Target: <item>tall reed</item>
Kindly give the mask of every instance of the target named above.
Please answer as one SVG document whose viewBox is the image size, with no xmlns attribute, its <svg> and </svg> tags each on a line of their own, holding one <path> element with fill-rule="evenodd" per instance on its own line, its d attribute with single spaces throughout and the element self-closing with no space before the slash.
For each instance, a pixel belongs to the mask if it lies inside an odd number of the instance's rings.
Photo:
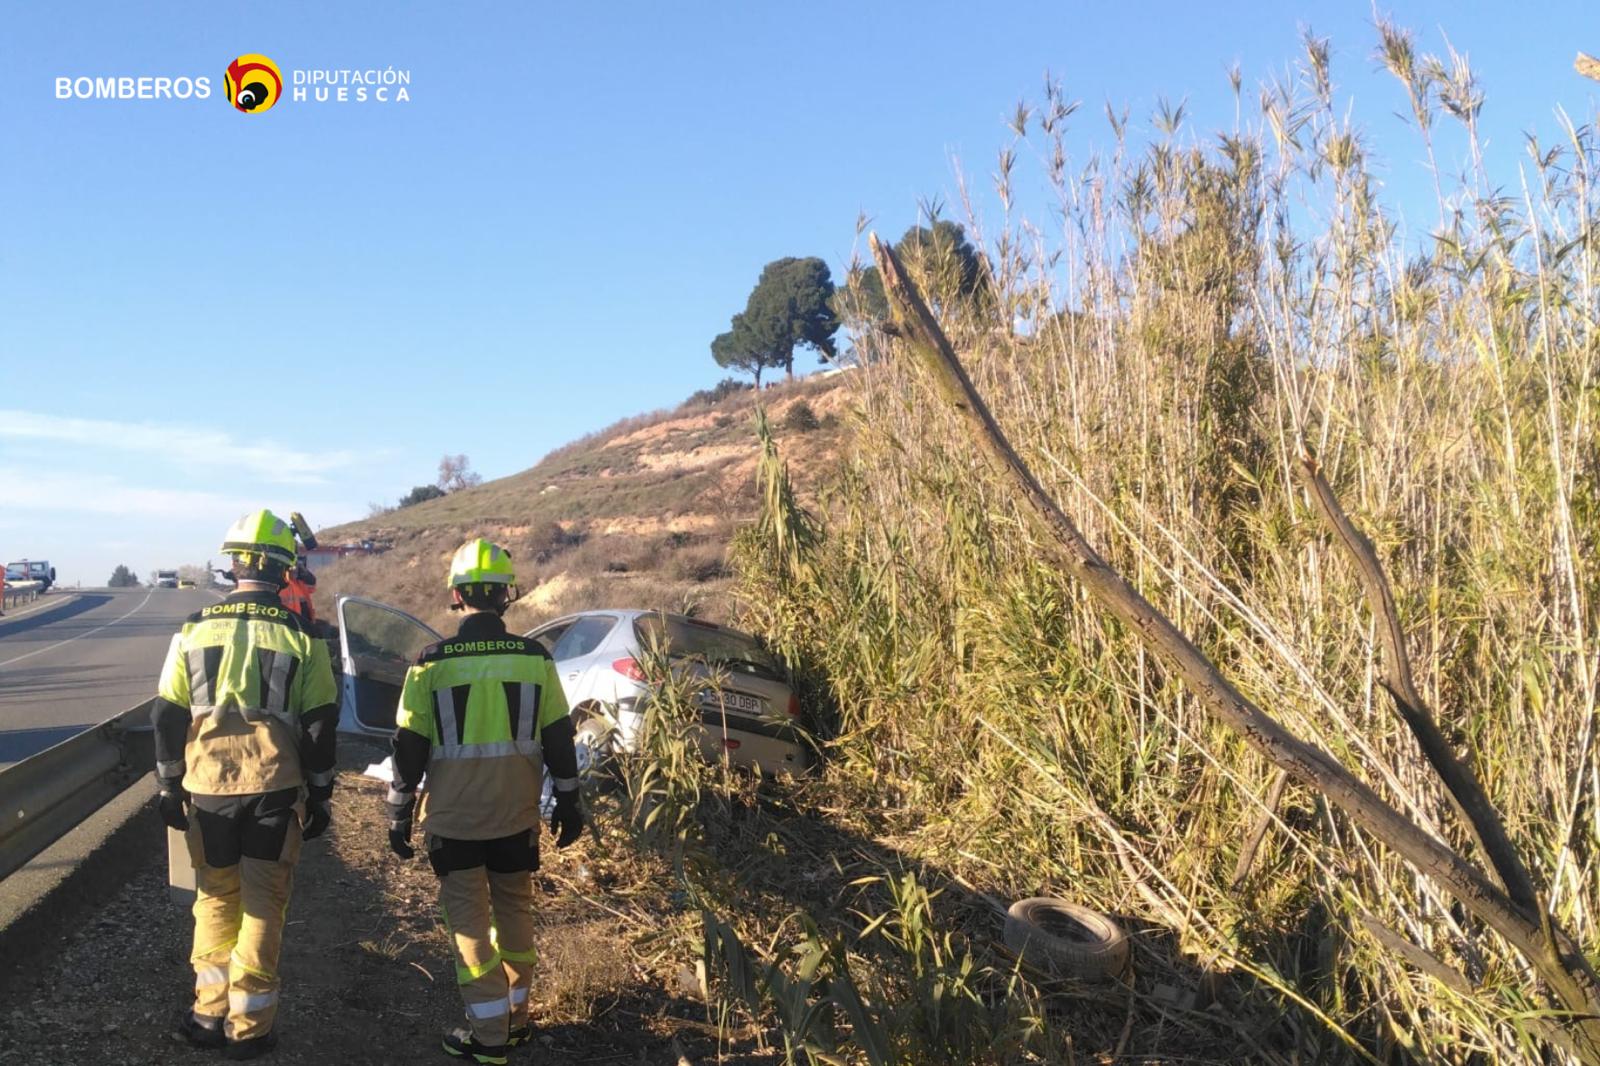
<svg viewBox="0 0 1600 1066">
<path fill-rule="evenodd" d="M 1019 451 L 1097 547 L 1256 701 L 1350 766 L 1389 800 L 1470 856 L 1471 842 L 1380 686 L 1379 646 L 1352 567 L 1325 539 L 1290 471 L 1299 440 L 1313 444 L 1352 517 L 1373 539 L 1394 586 L 1421 692 L 1478 771 L 1556 917 L 1600 955 L 1600 757 L 1598 753 L 1600 466 L 1593 129 L 1569 124 L 1557 146 L 1529 142 L 1521 189 L 1495 188 L 1476 123 L 1484 97 L 1464 58 L 1420 56 L 1407 33 L 1383 24 L 1378 54 L 1398 80 L 1431 162 L 1443 122 L 1459 125 L 1470 161 L 1457 179 L 1433 162 L 1438 225 L 1425 241 L 1407 238 L 1386 213 L 1361 131 L 1343 119 L 1326 43 L 1309 37 L 1296 75 L 1261 92 L 1258 120 L 1210 138 L 1188 133 L 1180 108 L 1163 108 L 1152 143 L 1136 145 L 1113 113 L 1114 151 L 1074 165 L 1067 144 L 1076 106 L 1052 83 L 1039 106 L 1021 105 L 993 178 L 1006 213 L 995 230 L 967 220 L 987 255 L 988 282 L 979 298 L 943 291 L 938 270 L 923 271 L 946 330 Z M 1129 635 L 1038 558 L 1007 500 L 869 315 L 855 340 L 870 363 L 856 378 L 856 450 L 832 490 L 810 514 L 774 488 L 763 521 L 736 545 L 746 618 L 792 660 L 835 713 L 824 784 L 938 870 L 999 894 L 1059 893 L 1172 928 L 1195 958 L 1248 976 L 1244 1009 L 1281 1014 L 1266 1042 L 1320 1060 L 1519 1061 L 1534 1054 L 1546 1003 L 1522 962 L 1436 888 L 1311 795 L 1292 786 L 1270 807 L 1272 773 L 1239 739 L 1214 725 Z M 1022 218 L 1014 193 L 1032 160 L 1055 197 L 1049 217 Z M 1240 854 L 1258 824 L 1267 832 L 1250 864 Z"/>
</svg>

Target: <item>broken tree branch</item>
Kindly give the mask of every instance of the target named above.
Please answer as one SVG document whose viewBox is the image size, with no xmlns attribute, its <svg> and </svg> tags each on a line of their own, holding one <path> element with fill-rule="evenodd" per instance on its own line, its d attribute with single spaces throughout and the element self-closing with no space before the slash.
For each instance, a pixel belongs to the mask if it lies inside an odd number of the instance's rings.
<svg viewBox="0 0 1600 1066">
<path fill-rule="evenodd" d="M 1393 808 L 1328 753 L 1299 739 L 1235 688 L 1182 632 L 1100 557 L 1011 446 L 892 250 L 873 234 L 870 243 L 901 338 L 930 377 L 937 390 L 966 423 L 982 455 L 1022 500 L 1021 512 L 1039 538 L 1041 550 L 1080 581 L 1092 596 L 1180 677 L 1203 706 L 1296 781 L 1323 794 L 1359 826 L 1439 884 L 1521 953 L 1546 983 L 1569 1014 L 1564 1021 L 1587 1066 L 1600 1066 L 1600 983 L 1569 936 L 1553 928 L 1551 938 L 1485 874 Z"/>
<path fill-rule="evenodd" d="M 1352 523 L 1308 448 L 1303 448 L 1296 471 L 1320 518 L 1352 559 L 1383 643 L 1383 683 L 1427 760 L 1445 786 L 1451 800 L 1494 869 L 1512 901 L 1535 921 L 1542 911 L 1530 876 L 1501 819 L 1468 763 L 1457 758 L 1416 688 L 1399 617 L 1391 589 L 1372 544 Z"/>
</svg>

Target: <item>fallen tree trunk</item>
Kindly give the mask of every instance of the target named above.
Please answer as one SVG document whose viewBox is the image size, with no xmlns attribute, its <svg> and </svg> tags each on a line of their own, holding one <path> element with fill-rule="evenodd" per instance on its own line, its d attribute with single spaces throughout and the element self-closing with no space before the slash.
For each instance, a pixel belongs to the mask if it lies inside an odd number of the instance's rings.
<svg viewBox="0 0 1600 1066">
<path fill-rule="evenodd" d="M 962 416 L 983 456 L 1024 502 L 1022 513 L 1040 539 L 1040 547 L 1181 678 L 1212 715 L 1241 734 L 1250 745 L 1297 782 L 1321 793 L 1363 830 L 1401 855 L 1416 869 L 1436 882 L 1526 958 L 1567 1013 L 1564 1025 L 1585 1065 L 1600 1066 L 1600 984 L 1575 943 L 1546 917 L 1530 914 L 1511 900 L 1489 877 L 1391 806 L 1329 754 L 1299 739 L 1235 688 L 1194 643 L 1099 556 L 1011 446 L 893 251 L 873 234 L 871 245 L 893 316 L 896 333 L 928 373 L 939 394 Z"/>
</svg>

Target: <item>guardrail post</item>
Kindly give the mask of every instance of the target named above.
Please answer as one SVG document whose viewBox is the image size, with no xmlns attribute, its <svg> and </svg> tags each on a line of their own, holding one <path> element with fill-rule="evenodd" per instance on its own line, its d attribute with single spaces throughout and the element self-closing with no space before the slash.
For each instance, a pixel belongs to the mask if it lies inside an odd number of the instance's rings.
<svg viewBox="0 0 1600 1066">
<path fill-rule="evenodd" d="M 168 889 L 169 897 L 174 903 L 185 906 L 192 906 L 196 895 L 196 883 L 195 872 L 188 850 L 185 834 L 168 826 L 166 830 L 167 846 Z"/>
</svg>

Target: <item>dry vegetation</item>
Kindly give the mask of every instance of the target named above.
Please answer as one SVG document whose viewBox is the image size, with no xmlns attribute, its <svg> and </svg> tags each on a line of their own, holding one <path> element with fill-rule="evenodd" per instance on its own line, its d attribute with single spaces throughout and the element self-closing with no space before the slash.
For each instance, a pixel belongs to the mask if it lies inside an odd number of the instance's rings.
<svg viewBox="0 0 1600 1066">
<path fill-rule="evenodd" d="M 382 556 L 345 558 L 319 572 L 317 610 L 330 618 L 335 596 L 354 593 L 398 606 L 440 628 L 451 624 L 441 585 L 450 554 L 464 540 L 483 534 L 509 547 L 517 561 L 524 597 L 507 617 L 513 628 L 526 628 L 567 611 L 612 606 L 659 607 L 726 619 L 731 613 L 731 576 L 725 552 L 735 530 L 755 514 L 754 467 L 758 450 L 753 433 L 754 393 L 743 391 L 711 404 L 694 403 L 629 419 L 555 450 L 528 471 L 318 534 L 328 544 L 370 538 L 393 544 Z M 844 439 L 840 377 L 802 380 L 764 390 L 761 398 L 777 422 L 804 482 L 811 485 L 838 460 Z M 814 427 L 785 416 L 802 403 L 819 415 Z"/>
<path fill-rule="evenodd" d="M 1487 865 L 1380 685 L 1380 650 L 1353 566 L 1329 544 L 1292 472 L 1301 443 L 1311 445 L 1393 580 L 1421 692 L 1502 813 L 1552 917 L 1600 958 L 1600 757 L 1597 746 L 1600 521 L 1594 143 L 1586 126 L 1525 157 L 1526 192 L 1495 188 L 1475 128 L 1483 97 L 1464 59 L 1418 56 L 1406 35 L 1384 26 L 1380 53 L 1417 120 L 1428 159 L 1448 132 L 1470 162 L 1458 181 L 1439 167 L 1438 225 L 1426 239 L 1402 235 L 1379 202 L 1362 139 L 1332 89 L 1327 43 L 1309 39 L 1296 79 L 1261 92 L 1260 121 L 1214 137 L 1187 135 L 1178 109 L 1158 114 L 1156 144 L 1128 145 L 1071 170 L 1064 138 L 1074 107 L 1053 87 L 1039 109 L 1021 108 L 996 174 L 1005 203 L 1021 159 L 1039 159 L 1057 193 L 1058 216 L 989 234 L 991 290 L 984 300 L 961 301 L 924 276 L 946 329 L 1016 448 L 1096 547 L 1253 699 L 1451 847 Z M 842 1054 L 873 1062 L 1073 1061 L 1077 1052 L 1235 1061 L 1539 1062 L 1559 1012 L 1522 957 L 1441 889 L 1316 794 L 1292 784 L 1279 795 L 1270 765 L 1218 722 L 1080 587 L 1042 560 L 1006 486 L 993 478 L 890 335 L 871 331 L 860 341 L 882 355 L 857 384 L 855 453 L 824 507 L 808 515 L 774 475 L 761 526 L 738 545 L 746 622 L 782 648 L 810 685 L 831 758 L 809 794 L 827 802 L 830 825 L 898 886 L 902 870 L 944 895 L 925 905 L 883 885 L 826 937 L 824 972 L 875 989 Z M 1054 1011 L 992 948 L 997 924 L 983 901 L 1061 893 L 1129 918 L 1140 932 L 1132 997 L 1113 1006 L 1082 998 Z M 808 957 L 818 938 L 739 891 L 706 891 L 758 958 Z M 740 822 L 738 803 L 700 793 L 689 837 L 714 843 Z M 758 992 L 767 1018 L 800 1028 L 805 1018 L 781 1003 L 798 971 L 792 962 Z M 1221 997 L 1209 1010 L 1173 1010 L 1173 987 Z M 840 912 L 823 901 L 803 908 L 825 932 Z M 845 1011 L 847 996 L 808 986 L 810 999 Z M 724 994 L 743 999 L 730 969 Z"/>
</svg>

